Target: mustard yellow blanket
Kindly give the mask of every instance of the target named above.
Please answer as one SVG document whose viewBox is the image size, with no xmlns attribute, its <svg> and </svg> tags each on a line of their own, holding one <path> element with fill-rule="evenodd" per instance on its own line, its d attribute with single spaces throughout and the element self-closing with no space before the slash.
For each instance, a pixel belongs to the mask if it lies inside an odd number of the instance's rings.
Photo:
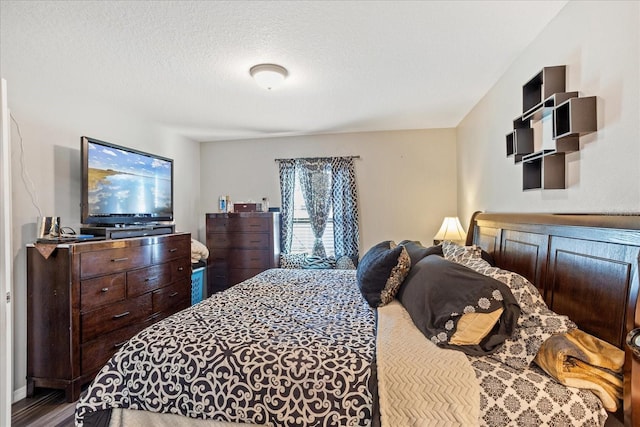
<svg viewBox="0 0 640 427">
<path fill-rule="evenodd" d="M 566 333 L 555 335 L 545 341 L 534 360 L 539 366 L 560 383 L 572 387 L 588 389 L 594 392 L 601 400 L 606 410 L 612 412 L 617 410 L 621 402 L 623 385 L 622 376 L 622 370 L 624 362 L 624 351 L 577 328 Z"/>
</svg>

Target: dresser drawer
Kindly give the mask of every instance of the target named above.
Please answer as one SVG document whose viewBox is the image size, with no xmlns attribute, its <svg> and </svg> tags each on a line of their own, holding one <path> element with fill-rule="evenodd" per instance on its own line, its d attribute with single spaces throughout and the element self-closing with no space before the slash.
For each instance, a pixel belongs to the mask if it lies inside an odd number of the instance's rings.
<svg viewBox="0 0 640 427">
<path fill-rule="evenodd" d="M 136 298 L 130 299 L 100 308 L 100 309 L 81 314 L 81 341 L 86 342 L 103 334 L 137 322 L 151 315 L 152 313 L 152 301 L 151 294 L 149 293 Z"/>
<path fill-rule="evenodd" d="M 137 247 L 116 248 L 92 252 L 85 252 L 80 254 L 80 274 L 81 278 L 90 277 L 133 269 L 143 267 L 150 264 L 151 258 L 149 246 L 139 246 Z"/>
<path fill-rule="evenodd" d="M 171 269 L 171 282 L 182 280 L 190 280 L 191 276 L 191 260 L 184 258 L 180 260 L 175 260 L 170 263 Z"/>
<path fill-rule="evenodd" d="M 87 374 L 102 367 L 116 351 L 137 333 L 153 323 L 156 319 L 152 321 L 146 321 L 139 323 L 102 335 L 97 339 L 82 345 L 81 368 L 83 374 Z"/>
<path fill-rule="evenodd" d="M 257 249 L 233 249 L 229 251 L 228 264 L 230 268 L 238 268 L 240 267 L 252 269 L 264 269 L 269 268 L 269 251 Z"/>
<path fill-rule="evenodd" d="M 227 263 L 216 263 L 212 265 L 210 264 L 207 270 L 207 295 L 226 289 L 229 285 Z"/>
<path fill-rule="evenodd" d="M 106 304 L 113 303 L 117 301 L 124 300 L 126 295 L 126 277 L 125 273 L 119 273 L 81 281 L 81 311 L 87 311 Z"/>
<path fill-rule="evenodd" d="M 171 265 L 166 263 L 145 268 L 127 272 L 127 293 L 128 297 L 134 297 L 159 288 L 171 282 Z"/>
<path fill-rule="evenodd" d="M 186 281 L 178 282 L 166 287 L 157 290 L 152 293 L 153 299 L 153 312 L 155 313 L 165 311 L 175 306 L 180 308 L 180 309 L 188 307 L 191 299 L 191 282 L 187 279 Z"/>
<path fill-rule="evenodd" d="M 152 263 L 156 264 L 183 257 L 185 253 L 190 253 L 191 249 L 191 242 L 190 238 L 171 238 L 157 244 L 151 246 L 152 254 Z"/>
<path fill-rule="evenodd" d="M 255 217 L 251 216 L 247 217 L 230 215 L 232 216 L 225 216 L 207 217 L 206 222 L 206 226 L 207 232 L 269 232 L 272 219 L 268 216 L 266 217 Z"/>
<path fill-rule="evenodd" d="M 229 254 L 229 248 L 215 248 L 209 247 L 209 257 L 207 261 L 209 265 L 217 263 L 225 263 L 228 258 Z"/>
<path fill-rule="evenodd" d="M 209 244 L 210 250 L 218 248 L 224 249 L 231 248 L 268 248 L 270 240 L 268 233 L 252 233 L 230 232 L 231 233 L 210 234 L 206 237 Z"/>
</svg>

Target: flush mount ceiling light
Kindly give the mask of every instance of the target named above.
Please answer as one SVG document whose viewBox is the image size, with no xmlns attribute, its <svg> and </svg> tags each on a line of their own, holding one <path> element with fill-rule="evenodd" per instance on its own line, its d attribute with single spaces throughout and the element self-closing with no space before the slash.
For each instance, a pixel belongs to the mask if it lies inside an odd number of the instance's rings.
<svg viewBox="0 0 640 427">
<path fill-rule="evenodd" d="M 282 84 L 288 75 L 288 71 L 282 66 L 274 64 L 259 64 L 250 68 L 250 74 L 260 86 L 268 90 L 273 89 Z"/>
</svg>

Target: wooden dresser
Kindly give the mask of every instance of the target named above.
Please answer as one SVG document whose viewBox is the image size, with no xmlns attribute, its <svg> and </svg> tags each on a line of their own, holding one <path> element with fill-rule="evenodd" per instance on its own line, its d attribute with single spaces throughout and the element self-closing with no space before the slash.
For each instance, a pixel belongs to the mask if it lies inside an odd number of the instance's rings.
<svg viewBox="0 0 640 427">
<path fill-rule="evenodd" d="M 132 336 L 144 328 L 190 305 L 191 292 L 190 233 L 178 233 L 159 236 L 65 244 L 58 244 L 46 260 L 35 245 L 27 246 L 27 330 L 28 340 L 27 373 L 27 394 L 32 397 L 35 387 L 59 388 L 65 390 L 67 401 L 78 400 L 82 385 L 90 381 L 111 356 Z"/>
<path fill-rule="evenodd" d="M 273 212 L 266 213 L 250 212 L 206 214 L 206 242 L 210 255 L 208 260 L 207 283 L 208 295 L 225 289 L 270 268 L 278 267 L 280 251 L 280 214 Z"/>
</svg>

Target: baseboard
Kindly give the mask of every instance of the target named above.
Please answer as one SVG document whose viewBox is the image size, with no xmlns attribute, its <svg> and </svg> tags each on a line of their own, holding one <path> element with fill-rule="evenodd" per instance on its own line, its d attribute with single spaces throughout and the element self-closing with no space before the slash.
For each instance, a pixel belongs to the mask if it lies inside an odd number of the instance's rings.
<svg viewBox="0 0 640 427">
<path fill-rule="evenodd" d="M 27 395 L 26 390 L 27 390 L 26 385 L 22 387 L 13 391 L 13 399 L 12 403 L 14 403 L 26 398 Z"/>
</svg>

